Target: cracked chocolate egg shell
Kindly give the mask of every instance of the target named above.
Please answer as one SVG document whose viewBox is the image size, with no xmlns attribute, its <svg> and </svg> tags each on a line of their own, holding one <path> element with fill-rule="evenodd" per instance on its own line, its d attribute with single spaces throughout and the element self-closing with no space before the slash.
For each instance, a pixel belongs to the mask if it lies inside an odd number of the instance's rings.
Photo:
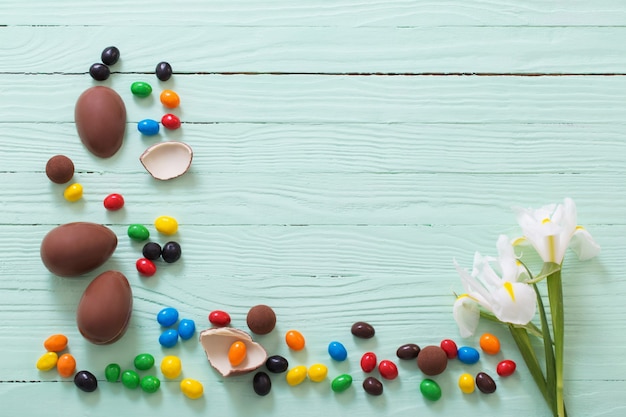
<svg viewBox="0 0 626 417">
<path fill-rule="evenodd" d="M 98 345 L 113 343 L 123 336 L 127 328 L 131 316 L 133 302 L 132 291 L 127 279 L 121 272 L 110 270 L 99 275 L 88 285 L 83 294 L 77 308 L 76 318 L 79 331 L 88 341 Z"/>
<path fill-rule="evenodd" d="M 74 222 L 61 225 L 53 229 L 43 238 L 40 249 L 40 256 L 47 269 L 54 274 L 66 277 L 75 277 L 89 272 L 101 266 L 110 258 L 117 246 L 117 236 L 108 228 L 100 224 L 85 222 Z"/>
<path fill-rule="evenodd" d="M 89 151 L 98 157 L 105 158 L 113 156 L 120 148 L 123 142 L 126 124 L 126 110 L 123 100 L 113 89 L 103 86 L 95 86 L 84 91 L 77 100 L 75 108 L 75 121 L 78 134 L 82 142 Z"/>
<path fill-rule="evenodd" d="M 188 171 L 192 162 L 193 156 L 193 152 L 190 146 L 182 142 L 171 141 L 157 143 L 148 148 L 140 157 L 140 161 L 148 173 L 154 178 L 160 180 L 167 180 L 179 177 Z"/>
<path fill-rule="evenodd" d="M 212 367 L 216 369 L 221 375 L 225 377 L 243 374 L 253 371 L 257 369 L 264 364 L 267 358 L 267 354 L 263 346 L 253 341 L 250 335 L 244 331 L 238 329 L 227 327 L 213 328 L 205 330 L 200 333 L 200 342 Z M 243 342 L 246 347 L 246 355 L 244 359 L 240 364 L 233 366 L 229 359 L 229 350 L 232 344 L 238 341 Z"/>
</svg>

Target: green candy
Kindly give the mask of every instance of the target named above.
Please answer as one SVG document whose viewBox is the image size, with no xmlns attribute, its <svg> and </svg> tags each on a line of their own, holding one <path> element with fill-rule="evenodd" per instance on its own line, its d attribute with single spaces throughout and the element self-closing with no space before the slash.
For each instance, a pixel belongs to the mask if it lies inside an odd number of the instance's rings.
<svg viewBox="0 0 626 417">
<path fill-rule="evenodd" d="M 157 391 L 159 389 L 160 385 L 160 381 L 157 377 L 149 375 L 142 378 L 140 383 L 141 385 L 142 390 L 148 393 L 153 393 Z"/>
<path fill-rule="evenodd" d="M 434 380 L 428 379 L 424 379 L 420 385 L 420 390 L 423 396 L 429 400 L 436 401 L 440 399 L 442 395 L 441 387 Z"/>
<path fill-rule="evenodd" d="M 145 353 L 136 356 L 134 360 L 134 365 L 137 369 L 142 370 L 147 370 L 153 367 L 155 362 L 154 358 L 151 354 Z"/>
<path fill-rule="evenodd" d="M 149 96 L 152 92 L 152 88 L 149 83 L 139 81 L 137 82 L 133 82 L 131 85 L 131 91 L 133 95 L 144 98 Z"/>
<path fill-rule="evenodd" d="M 348 374 L 341 374 L 332 380 L 331 384 L 331 388 L 333 391 L 338 393 L 346 390 L 351 386 L 352 382 L 352 377 Z"/>
<path fill-rule="evenodd" d="M 121 369 L 119 364 L 114 363 L 110 363 L 105 369 L 105 379 L 109 382 L 117 382 L 120 377 L 121 373 Z"/>
<path fill-rule="evenodd" d="M 122 373 L 121 378 L 122 384 L 126 387 L 130 389 L 135 389 L 139 386 L 140 382 L 140 378 L 138 374 L 133 370 L 127 370 Z"/>
<path fill-rule="evenodd" d="M 148 239 L 150 234 L 147 228 L 140 224 L 131 224 L 128 228 L 127 232 L 129 237 L 134 240 L 143 241 Z"/>
</svg>

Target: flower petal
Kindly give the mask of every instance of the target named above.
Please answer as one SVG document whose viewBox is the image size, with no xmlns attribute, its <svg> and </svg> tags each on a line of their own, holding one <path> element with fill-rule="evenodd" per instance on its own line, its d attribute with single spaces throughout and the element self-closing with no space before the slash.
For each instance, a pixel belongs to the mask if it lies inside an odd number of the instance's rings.
<svg viewBox="0 0 626 417">
<path fill-rule="evenodd" d="M 453 307 L 453 316 L 458 326 L 461 337 L 465 338 L 473 335 L 478 325 L 480 314 L 477 303 L 467 295 L 461 295 L 456 300 Z"/>
<path fill-rule="evenodd" d="M 572 237 L 570 244 L 571 249 L 574 251 L 580 260 L 587 260 L 592 258 L 598 255 L 600 251 L 600 247 L 595 241 L 591 235 L 587 230 L 580 226 L 578 226 Z"/>
<path fill-rule="evenodd" d="M 494 302 L 492 306 L 493 312 L 499 320 L 510 323 L 524 325 L 531 321 L 535 314 L 536 310 L 536 296 L 535 292 L 531 286 L 527 284 L 518 282 L 512 283 L 507 283 L 493 293 Z"/>
</svg>

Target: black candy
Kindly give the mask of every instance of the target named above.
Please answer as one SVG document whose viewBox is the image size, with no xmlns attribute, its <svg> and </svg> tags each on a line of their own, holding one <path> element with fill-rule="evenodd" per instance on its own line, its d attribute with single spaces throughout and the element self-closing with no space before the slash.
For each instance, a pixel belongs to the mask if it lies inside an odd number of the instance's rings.
<svg viewBox="0 0 626 417">
<path fill-rule="evenodd" d="M 486 394 L 490 394 L 496 391 L 496 384 L 494 380 L 487 374 L 483 372 L 479 372 L 476 376 L 475 380 L 476 384 L 480 391 Z"/>
<path fill-rule="evenodd" d="M 265 396 L 270 392 L 271 388 L 271 379 L 267 373 L 261 371 L 256 373 L 253 378 L 253 388 L 256 394 L 260 396 Z"/>
<path fill-rule="evenodd" d="M 160 256 L 161 258 L 162 251 L 161 247 L 158 243 L 154 242 L 149 242 L 144 245 L 142 252 L 143 256 L 148 259 L 153 261 L 159 259 Z"/>
<path fill-rule="evenodd" d="M 371 395 L 378 396 L 382 394 L 383 392 L 383 385 L 377 378 L 373 377 L 367 377 L 363 382 L 363 388 L 367 393 Z"/>
<path fill-rule="evenodd" d="M 398 358 L 403 360 L 414 359 L 418 356 L 420 351 L 420 347 L 416 344 L 408 343 L 410 344 L 405 344 L 401 346 L 397 349 L 396 354 Z"/>
<path fill-rule="evenodd" d="M 103 81 L 109 78 L 110 74 L 110 69 L 105 65 L 101 63 L 94 63 L 90 68 L 89 70 L 90 76 L 94 79 L 98 81 Z"/>
<path fill-rule="evenodd" d="M 266 361 L 266 367 L 270 372 L 275 373 L 280 373 L 285 372 L 288 368 L 289 364 L 286 358 L 279 355 L 275 355 L 269 357 Z"/>
<path fill-rule="evenodd" d="M 368 323 L 364 322 L 357 322 L 352 325 L 351 329 L 351 333 L 355 336 L 359 338 L 367 339 L 372 338 L 375 334 L 375 330 L 373 326 Z"/>
<path fill-rule="evenodd" d="M 157 78 L 162 81 L 166 81 L 170 79 L 173 73 L 172 68 L 170 64 L 166 62 L 161 62 L 157 64 L 155 71 Z"/>
<path fill-rule="evenodd" d="M 84 370 L 77 372 L 74 378 L 74 382 L 76 386 L 80 389 L 85 392 L 92 392 L 97 389 L 98 383 L 96 378 L 91 372 Z"/>
<path fill-rule="evenodd" d="M 177 242 L 171 241 L 165 244 L 162 249 L 161 255 L 164 261 L 168 263 L 172 263 L 177 261 L 181 256 L 181 247 Z"/>
<path fill-rule="evenodd" d="M 111 46 L 104 49 L 101 55 L 101 59 L 104 64 L 107 65 L 113 65 L 117 63 L 120 57 L 120 52 L 118 48 L 114 46 Z"/>
</svg>

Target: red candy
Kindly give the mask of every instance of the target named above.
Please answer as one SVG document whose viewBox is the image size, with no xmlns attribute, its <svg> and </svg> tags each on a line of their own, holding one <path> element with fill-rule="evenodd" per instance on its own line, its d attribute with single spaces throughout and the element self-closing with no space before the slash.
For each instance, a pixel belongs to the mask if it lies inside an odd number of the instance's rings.
<svg viewBox="0 0 626 417">
<path fill-rule="evenodd" d="M 166 114 L 162 117 L 161 122 L 164 127 L 168 129 L 178 129 L 181 125 L 181 121 L 176 115 L 169 113 L 167 114 Z"/>
<path fill-rule="evenodd" d="M 122 195 L 114 193 L 115 194 L 109 194 L 104 200 L 104 207 L 108 210 L 115 211 L 121 209 L 124 205 L 124 199 Z"/>
<path fill-rule="evenodd" d="M 156 272 L 156 265 L 150 260 L 145 258 L 141 258 L 136 261 L 136 268 L 138 272 L 142 275 L 149 277 L 149 276 L 153 276 Z"/>
<path fill-rule="evenodd" d="M 392 361 L 388 360 L 382 360 L 379 365 L 378 368 L 380 374 L 384 379 L 391 380 L 395 379 L 398 375 L 398 369 L 396 365 Z"/>
<path fill-rule="evenodd" d="M 503 376 L 504 377 L 512 375 L 515 372 L 516 368 L 516 364 L 514 361 L 510 360 L 504 360 L 500 362 L 499 362 L 496 368 L 496 372 L 497 372 L 499 376 Z"/>
<path fill-rule="evenodd" d="M 456 344 L 453 340 L 447 339 L 445 339 L 441 341 L 440 345 L 441 349 L 445 352 L 448 359 L 453 359 L 457 357 L 458 348 Z"/>
<path fill-rule="evenodd" d="M 362 357 L 360 363 L 362 370 L 367 373 L 371 372 L 376 368 L 377 362 L 377 358 L 374 352 L 366 352 Z"/>
<path fill-rule="evenodd" d="M 228 313 L 224 311 L 218 310 L 214 310 L 209 314 L 208 319 L 210 323 L 217 327 L 223 327 L 228 325 L 231 321 L 231 319 Z"/>
</svg>

